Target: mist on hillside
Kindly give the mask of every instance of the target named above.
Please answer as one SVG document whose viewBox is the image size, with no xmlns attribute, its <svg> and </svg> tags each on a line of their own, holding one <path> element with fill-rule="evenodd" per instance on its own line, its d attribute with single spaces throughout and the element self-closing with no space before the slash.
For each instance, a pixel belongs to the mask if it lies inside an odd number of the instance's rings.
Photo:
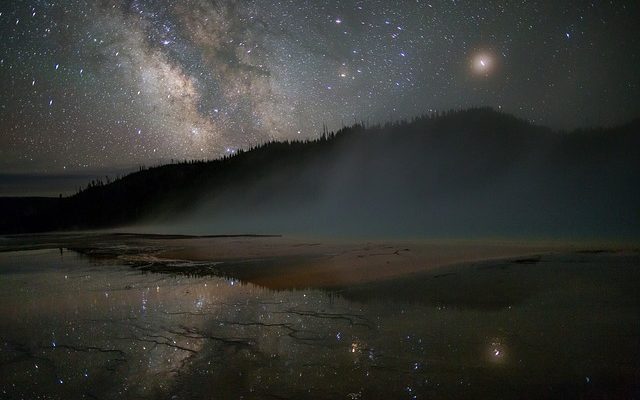
<svg viewBox="0 0 640 400">
<path fill-rule="evenodd" d="M 170 208 L 159 207 L 140 222 L 136 229 L 160 232 L 199 234 L 223 234 L 244 233 L 388 237 L 478 237 L 497 236 L 590 238 L 595 237 L 626 237 L 640 235 L 640 137 L 636 124 L 614 129 L 571 132 L 554 132 L 505 115 L 486 110 L 474 110 L 417 121 L 365 128 L 357 125 L 339 132 L 326 149 L 298 155 L 295 149 L 272 160 L 258 157 L 249 171 L 235 172 L 222 179 L 206 180 L 188 200 L 169 202 Z"/>
</svg>

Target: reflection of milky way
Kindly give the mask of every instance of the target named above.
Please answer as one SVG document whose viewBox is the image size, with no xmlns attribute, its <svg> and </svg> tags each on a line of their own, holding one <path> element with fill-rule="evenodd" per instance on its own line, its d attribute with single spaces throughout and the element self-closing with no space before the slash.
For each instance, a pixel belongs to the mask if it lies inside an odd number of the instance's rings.
<svg viewBox="0 0 640 400">
<path fill-rule="evenodd" d="M 272 291 L 249 283 L 219 277 L 142 273 L 119 263 L 125 260 L 137 261 L 146 266 L 155 256 L 128 253 L 184 245 L 183 239 L 173 245 L 163 240 L 116 242 L 102 236 L 95 260 L 64 249 L 0 252 L 0 391 L 2 399 L 43 398 L 157 399 L 244 398 L 305 398 L 370 399 L 477 398 L 518 398 L 525 386 L 531 398 L 548 398 L 569 387 L 580 397 L 605 398 L 611 391 L 611 375 L 620 398 L 632 398 L 637 385 L 638 336 L 619 334 L 637 328 L 638 303 L 631 301 L 639 280 L 637 255 L 622 253 L 608 255 L 571 253 L 545 256 L 533 269 L 504 260 L 433 270 L 427 275 L 411 274 L 408 280 L 385 280 L 377 284 L 342 287 L 339 294 L 310 289 Z M 163 265 L 178 273 L 197 266 L 209 268 L 210 264 L 167 260 Z M 78 242 L 60 237 L 48 242 L 87 245 L 84 237 Z M 436 289 L 447 281 L 461 290 Z M 607 304 L 601 312 L 594 305 Z"/>
<path fill-rule="evenodd" d="M 438 109 L 487 105 L 555 126 L 616 123 L 637 116 L 639 35 L 628 35 L 636 29 L 638 6 L 577 2 L 529 2 L 511 7 L 484 1 L 465 5 L 454 2 L 402 2 L 391 7 L 384 1 L 225 1 L 77 0 L 21 2 L 10 0 L 0 3 L 0 170 L 30 172 L 127 167 L 187 158 L 211 158 L 272 139 L 303 139 L 318 136 L 324 123 L 331 129 L 360 120 L 375 122 L 410 117 Z M 466 67 L 476 48 L 492 49 L 492 59 L 477 63 L 475 71 L 492 79 L 479 79 Z"/>
</svg>

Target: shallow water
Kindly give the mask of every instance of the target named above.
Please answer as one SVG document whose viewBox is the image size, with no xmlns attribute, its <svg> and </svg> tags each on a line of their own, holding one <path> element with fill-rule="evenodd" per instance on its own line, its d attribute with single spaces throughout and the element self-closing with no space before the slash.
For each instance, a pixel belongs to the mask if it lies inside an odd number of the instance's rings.
<svg viewBox="0 0 640 400">
<path fill-rule="evenodd" d="M 349 398 L 603 398 L 631 398 L 640 396 L 640 258 L 637 253 L 549 255 L 534 259 L 486 262 L 451 267 L 402 279 L 331 290 L 288 290 L 274 291 L 234 279 L 211 276 L 196 277 L 143 272 L 117 260 L 90 258 L 68 250 L 46 249 L 0 253 L 0 393 L 2 398 L 176 398 Z"/>
</svg>

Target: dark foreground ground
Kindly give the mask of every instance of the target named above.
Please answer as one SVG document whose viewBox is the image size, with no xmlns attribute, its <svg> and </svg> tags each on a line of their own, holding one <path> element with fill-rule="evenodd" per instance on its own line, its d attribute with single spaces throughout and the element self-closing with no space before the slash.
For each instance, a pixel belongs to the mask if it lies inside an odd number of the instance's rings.
<svg viewBox="0 0 640 400">
<path fill-rule="evenodd" d="M 134 398 L 212 399 L 291 398 L 379 399 L 542 398 L 636 398 L 640 397 L 640 252 L 628 247 L 623 250 L 608 247 L 472 242 L 391 242 L 335 243 L 277 238 L 199 238 L 122 235 L 49 235 L 5 238 L 0 241 L 0 357 L 0 398 L 105 399 Z"/>
</svg>

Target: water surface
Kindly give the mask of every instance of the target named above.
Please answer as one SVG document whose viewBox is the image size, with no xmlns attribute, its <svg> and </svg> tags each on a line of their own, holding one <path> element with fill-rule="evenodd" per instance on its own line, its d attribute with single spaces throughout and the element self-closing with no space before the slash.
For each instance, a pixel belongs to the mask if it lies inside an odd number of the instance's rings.
<svg viewBox="0 0 640 400">
<path fill-rule="evenodd" d="M 326 289 L 272 290 L 229 277 L 144 272 L 118 259 L 89 257 L 66 249 L 44 249 L 0 253 L 0 393 L 2 398 L 94 398 L 105 399 L 128 398 L 220 399 L 235 398 L 409 398 L 632 398 L 640 395 L 640 274 L 638 253 L 569 253 L 518 259 L 470 263 L 386 281 Z"/>
</svg>

